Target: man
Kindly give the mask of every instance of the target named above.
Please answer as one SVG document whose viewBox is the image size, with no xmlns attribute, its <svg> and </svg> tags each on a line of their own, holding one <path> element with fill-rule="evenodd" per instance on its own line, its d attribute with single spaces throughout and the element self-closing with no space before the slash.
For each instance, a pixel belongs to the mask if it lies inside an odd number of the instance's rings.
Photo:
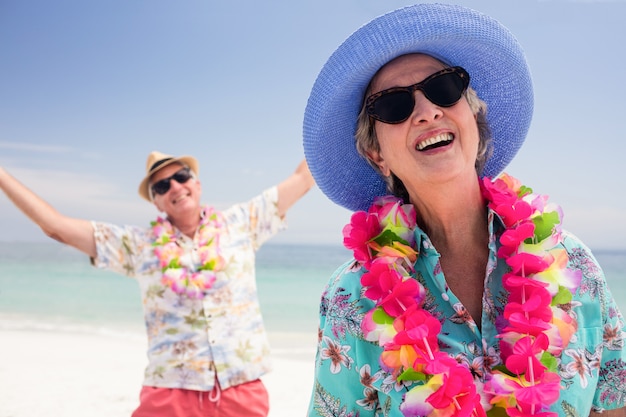
<svg viewBox="0 0 626 417">
<path fill-rule="evenodd" d="M 136 278 L 141 288 L 148 339 L 148 364 L 138 407 L 132 417 L 213 415 L 228 416 L 266 416 L 269 408 L 267 391 L 259 378 L 270 370 L 268 345 L 257 298 L 254 268 L 254 252 L 268 239 L 284 227 L 286 211 L 315 184 L 306 163 L 302 162 L 291 176 L 246 203 L 236 205 L 222 212 L 201 204 L 201 185 L 198 179 L 199 163 L 191 156 L 176 157 L 155 151 L 148 156 L 145 177 L 140 183 L 139 194 L 166 215 L 152 222 L 152 227 L 119 226 L 64 216 L 0 167 L 0 187 L 12 202 L 50 237 L 86 253 L 95 266 Z"/>
</svg>

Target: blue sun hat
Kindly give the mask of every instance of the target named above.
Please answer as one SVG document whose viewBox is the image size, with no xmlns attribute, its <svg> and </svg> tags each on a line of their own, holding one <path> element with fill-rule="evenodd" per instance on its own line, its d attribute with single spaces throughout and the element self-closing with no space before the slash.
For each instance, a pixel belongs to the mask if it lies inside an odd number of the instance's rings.
<svg viewBox="0 0 626 417">
<path fill-rule="evenodd" d="M 334 52 L 323 67 L 314 84 L 305 110 L 303 126 L 304 153 L 310 169 L 318 186 L 330 200 L 352 211 L 367 210 L 376 196 L 388 194 L 385 181 L 356 150 L 355 141 L 356 123 L 370 80 L 383 65 L 399 56 L 410 53 L 422 53 L 430 55 L 451 66 L 463 66 L 470 75 L 470 85 L 487 104 L 487 119 L 492 134 L 493 152 L 483 171 L 483 176 L 494 176 L 500 173 L 514 157 L 525 140 L 531 121 L 533 109 L 533 90 L 530 72 L 521 46 L 508 29 L 489 16 L 462 6 L 446 4 L 418 4 L 399 9 L 374 19 L 350 35 Z"/>
</svg>

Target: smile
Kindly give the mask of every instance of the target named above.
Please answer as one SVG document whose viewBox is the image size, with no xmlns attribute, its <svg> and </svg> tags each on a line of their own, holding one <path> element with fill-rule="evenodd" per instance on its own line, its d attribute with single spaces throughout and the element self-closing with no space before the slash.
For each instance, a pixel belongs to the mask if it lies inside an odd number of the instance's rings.
<svg viewBox="0 0 626 417">
<path fill-rule="evenodd" d="M 436 148 L 441 146 L 445 146 L 453 141 L 454 137 L 451 133 L 444 133 L 420 142 L 416 146 L 416 150 L 423 151 Z"/>
<path fill-rule="evenodd" d="M 172 201 L 173 204 L 176 204 L 184 199 L 188 197 L 188 195 L 186 193 L 181 195 Z"/>
</svg>

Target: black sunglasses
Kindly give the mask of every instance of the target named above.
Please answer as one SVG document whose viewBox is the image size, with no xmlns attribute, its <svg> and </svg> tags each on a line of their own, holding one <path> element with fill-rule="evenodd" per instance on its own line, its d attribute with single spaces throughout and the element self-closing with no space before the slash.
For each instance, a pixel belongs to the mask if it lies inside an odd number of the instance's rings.
<svg viewBox="0 0 626 417">
<path fill-rule="evenodd" d="M 154 195 L 162 195 L 168 192 L 170 188 L 171 184 L 171 180 L 174 180 L 180 184 L 183 184 L 193 177 L 193 175 L 189 167 L 186 167 L 179 170 L 169 177 L 160 180 L 151 185 L 151 189 Z"/>
<path fill-rule="evenodd" d="M 443 107 L 450 107 L 458 102 L 469 85 L 470 75 L 461 67 L 457 66 L 444 69 L 432 74 L 419 83 L 405 87 L 394 87 L 376 93 L 369 96 L 366 101 L 366 110 L 368 115 L 376 120 L 390 124 L 396 124 L 404 122 L 412 114 L 415 105 L 414 92 L 420 90 L 429 101 L 436 105 Z"/>
</svg>

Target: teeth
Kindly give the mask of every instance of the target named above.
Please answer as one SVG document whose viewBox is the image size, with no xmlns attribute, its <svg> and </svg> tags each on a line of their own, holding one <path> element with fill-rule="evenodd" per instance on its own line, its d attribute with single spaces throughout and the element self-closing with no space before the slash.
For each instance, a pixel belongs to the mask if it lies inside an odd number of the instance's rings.
<svg viewBox="0 0 626 417">
<path fill-rule="evenodd" d="M 450 141 L 453 139 L 453 135 L 450 133 L 444 133 L 446 134 L 441 134 L 423 141 L 417 144 L 416 149 L 420 151 L 428 147 L 441 142 Z"/>
</svg>

